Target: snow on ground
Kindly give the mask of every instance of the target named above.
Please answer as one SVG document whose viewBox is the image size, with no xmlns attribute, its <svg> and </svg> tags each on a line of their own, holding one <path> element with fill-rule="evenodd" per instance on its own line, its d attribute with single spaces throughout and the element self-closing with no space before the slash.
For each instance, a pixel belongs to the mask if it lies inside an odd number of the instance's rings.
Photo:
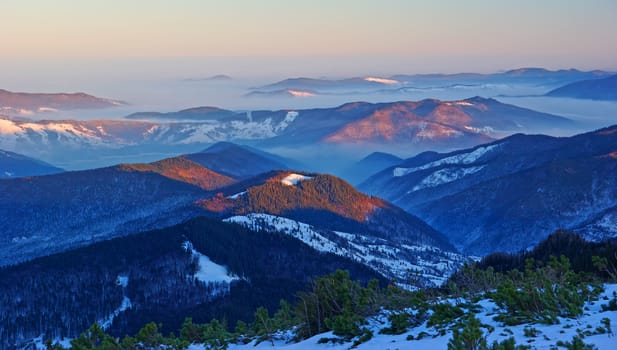
<svg viewBox="0 0 617 350">
<path fill-rule="evenodd" d="M 249 228 L 256 230 L 263 229 L 285 233 L 300 240 L 313 248 L 321 252 L 329 252 L 337 254 L 342 254 L 343 252 L 336 244 L 316 231 L 313 226 L 282 217 L 266 214 L 249 214 L 245 216 L 233 216 L 222 221 L 241 224 Z"/>
<path fill-rule="evenodd" d="M 281 180 L 281 183 L 285 185 L 292 186 L 296 185 L 301 181 L 309 180 L 313 178 L 311 177 L 299 174 L 292 173 Z"/>
<path fill-rule="evenodd" d="M 465 165 L 473 163 L 496 148 L 501 145 L 495 144 L 496 145 L 482 146 L 477 148 L 471 152 L 459 154 L 437 160 L 418 167 L 408 168 L 397 167 L 393 171 L 393 176 L 396 177 L 404 176 L 418 171 L 432 168 L 444 165 Z"/>
<path fill-rule="evenodd" d="M 121 305 L 109 315 L 105 318 L 101 320 L 98 321 L 98 322 L 102 329 L 108 329 L 112 324 L 116 316 L 132 307 L 132 304 L 130 299 L 126 296 L 124 296 Z"/>
<path fill-rule="evenodd" d="M 400 282 L 400 287 L 413 288 L 405 282 L 411 277 L 420 279 L 424 282 L 435 285 L 441 285 L 454 270 L 467 259 L 461 255 L 442 251 L 438 248 L 420 245 L 402 244 L 371 236 L 319 229 L 311 225 L 286 218 L 267 214 L 255 213 L 242 216 L 233 216 L 223 221 L 237 223 L 254 230 L 264 230 L 272 232 L 280 232 L 296 238 L 318 251 L 332 253 L 349 258 L 367 266 L 387 277 Z"/>
<path fill-rule="evenodd" d="M 196 278 L 200 281 L 207 282 L 205 283 L 224 282 L 228 283 L 238 279 L 238 277 L 230 273 L 225 266 L 219 265 L 210 260 L 208 256 L 202 254 L 193 248 L 192 242 L 187 241 L 183 243 L 184 250 L 191 251 L 192 255 L 198 258 L 198 269 L 194 276 Z"/>
<path fill-rule="evenodd" d="M 246 194 L 246 191 L 242 191 L 244 192 L 240 192 L 230 196 L 227 197 L 231 199 L 236 199 L 245 194 Z"/>
<path fill-rule="evenodd" d="M 288 111 L 285 117 L 274 129 L 274 131 L 278 133 L 279 132 L 285 130 L 291 123 L 295 121 L 295 119 L 299 116 L 299 112 L 295 111 Z M 312 96 L 313 94 L 309 95 L 293 95 L 296 96 Z"/>
<path fill-rule="evenodd" d="M 128 276 L 124 275 L 118 275 L 116 280 L 116 284 L 125 288 L 128 286 L 129 278 Z"/>
<path fill-rule="evenodd" d="M 116 309 L 110 314 L 106 317 L 96 322 L 100 325 L 102 329 L 108 329 L 112 324 L 114 319 L 121 313 L 127 310 L 132 307 L 131 301 L 126 294 L 126 288 L 129 282 L 129 277 L 125 275 L 118 275 L 116 279 L 116 285 L 123 287 L 123 299 L 120 306 Z"/>
<path fill-rule="evenodd" d="M 420 183 L 414 186 L 412 190 L 407 193 L 412 192 L 420 190 L 425 188 L 434 187 L 457 180 L 466 176 L 477 172 L 483 169 L 487 165 L 482 165 L 480 166 L 464 168 L 447 168 L 439 170 L 431 174 L 420 181 Z"/>
<path fill-rule="evenodd" d="M 603 327 L 602 318 L 609 318 L 613 333 L 617 332 L 617 312 L 611 311 L 601 312 L 601 305 L 609 303 L 605 298 L 612 298 L 613 292 L 617 292 L 617 284 L 607 285 L 605 291 L 597 301 L 586 304 L 584 314 L 576 319 L 559 319 L 559 324 L 552 325 L 532 324 L 526 324 L 515 326 L 506 326 L 492 319 L 499 309 L 495 303 L 485 299 L 478 302 L 480 310 L 475 316 L 485 325 L 482 329 L 489 345 L 496 341 L 502 341 L 511 337 L 515 338 L 517 345 L 527 345 L 536 350 L 563 349 L 555 347 L 558 341 L 570 342 L 574 336 L 581 332 L 596 332 L 597 327 Z M 428 327 L 426 322 L 417 327 L 409 329 L 401 335 L 391 335 L 379 334 L 380 330 L 388 326 L 387 310 L 378 316 L 368 320 L 368 327 L 374 334 L 373 338 L 357 347 L 360 350 L 445 350 L 453 334 L 449 328 L 442 334 L 434 327 Z M 327 332 L 297 343 L 288 342 L 289 337 L 269 342 L 242 344 L 231 344 L 227 349 L 232 350 L 267 349 L 296 350 L 312 350 L 316 349 L 331 350 L 346 350 L 351 348 L 352 343 L 334 344 L 335 343 L 317 344 L 321 338 L 334 338 L 333 333 Z M 614 334 L 604 334 L 585 335 L 583 341 L 588 344 L 594 344 L 598 350 L 613 350 L 617 348 L 617 339 Z M 192 344 L 188 349 L 195 350 L 205 350 L 204 346 L 200 344 Z M 421 339 L 417 339 L 419 335 L 425 333 Z M 414 340 L 407 340 L 411 335 Z M 535 332 L 535 336 L 529 336 Z"/>
</svg>

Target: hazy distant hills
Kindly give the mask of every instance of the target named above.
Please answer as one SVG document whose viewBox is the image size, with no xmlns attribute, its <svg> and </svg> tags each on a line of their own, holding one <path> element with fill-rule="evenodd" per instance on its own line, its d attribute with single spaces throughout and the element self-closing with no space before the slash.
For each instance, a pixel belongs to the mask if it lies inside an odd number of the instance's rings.
<svg viewBox="0 0 617 350">
<path fill-rule="evenodd" d="M 282 170 L 290 168 L 287 164 L 288 160 L 247 146 L 242 146 L 227 142 L 219 142 L 200 152 L 186 155 L 184 157 L 202 166 L 213 170 L 219 173 L 239 179 L 243 179 L 273 170 Z M 295 162 L 289 161 L 290 165 Z"/>
<path fill-rule="evenodd" d="M 402 83 L 399 81 L 387 78 L 373 77 L 361 77 L 336 80 L 324 79 L 319 79 L 300 77 L 302 78 L 291 78 L 257 88 L 255 91 L 260 91 L 264 92 L 269 91 L 273 91 L 289 89 L 294 90 L 312 90 L 327 91 L 339 89 L 374 89 L 389 85 L 396 85 Z"/>
<path fill-rule="evenodd" d="M 380 152 L 374 152 L 350 166 L 342 172 L 341 176 L 354 185 L 358 184 L 367 178 L 368 175 L 371 175 L 391 166 L 399 164 L 404 161 L 403 159 L 391 154 Z"/>
<path fill-rule="evenodd" d="M 578 228 L 584 235 L 597 240 L 615 236 L 617 195 L 617 180 L 614 175 L 617 170 L 617 126 L 567 138 L 527 135 L 515 135 L 490 144 L 446 154 L 428 152 L 414 157 L 374 175 L 359 187 L 366 192 L 381 196 L 417 215 L 442 232 L 464 251 L 476 254 L 484 254 L 497 250 L 517 251 L 537 243 L 558 228 Z"/>
<path fill-rule="evenodd" d="M 0 89 L 0 113 L 23 115 L 28 115 L 34 113 L 47 112 L 51 112 L 59 110 L 84 109 L 92 109 L 105 108 L 126 105 L 125 102 L 97 97 L 83 93 L 35 93 L 13 92 Z"/>
<path fill-rule="evenodd" d="M 407 101 L 375 104 L 362 102 L 350 103 L 331 109 L 318 109 L 297 111 L 298 116 L 279 134 L 262 142 L 263 145 L 311 144 L 320 143 L 329 145 L 338 144 L 374 145 L 376 144 L 405 145 L 423 149 L 450 147 L 451 148 L 484 143 L 496 137 L 519 132 L 536 132 L 547 129 L 572 128 L 575 124 L 569 119 L 502 103 L 496 100 L 476 97 L 458 101 L 444 101 L 429 99 L 416 102 Z"/>
<path fill-rule="evenodd" d="M 304 90 L 287 88 L 285 89 L 276 90 L 260 91 L 251 91 L 244 96 L 251 97 L 287 97 L 291 98 L 296 97 L 311 97 L 321 94 L 315 90 L 305 89 Z"/>
<path fill-rule="evenodd" d="M 606 78 L 578 81 L 553 90 L 547 93 L 547 96 L 558 97 L 565 97 L 581 99 L 600 100 L 610 100 L 614 101 L 617 100 L 617 74 Z"/>
<path fill-rule="evenodd" d="M 206 106 L 202 107 L 197 107 L 183 110 L 176 112 L 160 113 L 162 112 L 140 112 L 131 114 L 125 117 L 127 119 L 134 119 L 155 120 L 159 119 L 164 120 L 175 120 L 179 121 L 186 120 L 193 120 L 197 121 L 204 120 L 220 120 L 231 117 L 232 118 L 236 116 L 235 112 L 210 106 Z"/>
<path fill-rule="evenodd" d="M 472 73 L 438 74 L 401 74 L 385 77 L 371 76 L 340 79 L 314 78 L 301 77 L 297 78 L 290 78 L 256 88 L 249 93 L 253 96 L 266 96 L 273 93 L 288 91 L 310 91 L 314 95 L 322 93 L 352 93 L 367 92 L 390 93 L 411 88 L 442 88 L 446 86 L 452 87 L 457 85 L 471 87 L 491 84 L 524 85 L 532 85 L 554 87 L 585 79 L 595 79 L 608 76 L 612 73 L 597 70 L 591 71 L 582 71 L 574 69 L 553 71 L 542 68 L 528 67 L 490 74 Z"/>
<path fill-rule="evenodd" d="M 442 74 L 395 75 L 391 78 L 411 82 L 418 82 L 427 83 L 433 81 L 454 81 L 458 83 L 496 83 L 519 84 L 536 84 L 549 86 L 554 85 L 564 84 L 578 80 L 600 78 L 608 76 L 612 73 L 599 70 L 587 71 L 581 71 L 576 69 L 548 70 L 543 68 L 527 67 L 489 74 L 469 73 Z"/>
<path fill-rule="evenodd" d="M 189 152 L 204 145 L 222 141 L 239 141 L 267 148 L 290 149 L 294 147 L 321 145 L 334 148 L 344 145 L 359 146 L 410 147 L 413 151 L 467 147 L 487 142 L 495 138 L 519 132 L 533 133 L 570 130 L 577 125 L 565 118 L 505 104 L 493 99 L 475 97 L 456 101 L 427 100 L 378 103 L 354 102 L 331 108 L 293 110 L 234 112 L 211 107 L 199 107 L 171 113 L 159 113 L 153 112 L 133 114 L 129 118 L 152 120 L 61 120 L 55 121 L 0 118 L 0 148 L 40 157 L 52 162 L 66 161 L 69 153 L 75 158 L 85 157 L 89 160 L 120 154 L 157 152 L 174 147 L 188 147 L 195 145 Z"/>
<path fill-rule="evenodd" d="M 64 170 L 42 161 L 11 152 L 0 150 L 0 178 L 13 178 L 31 176 L 48 175 L 63 172 Z"/>
</svg>

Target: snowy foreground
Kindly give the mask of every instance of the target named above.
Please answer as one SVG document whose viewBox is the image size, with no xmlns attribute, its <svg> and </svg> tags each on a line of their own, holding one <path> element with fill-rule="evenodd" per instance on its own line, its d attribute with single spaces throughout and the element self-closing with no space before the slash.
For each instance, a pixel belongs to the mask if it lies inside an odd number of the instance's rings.
<svg viewBox="0 0 617 350">
<path fill-rule="evenodd" d="M 617 312 L 613 311 L 601 312 L 601 305 L 609 303 L 605 297 L 610 299 L 617 290 L 617 284 L 607 285 L 604 292 L 597 301 L 586 304 L 584 314 L 576 319 L 568 319 L 560 318 L 560 323 L 555 325 L 529 324 L 514 326 L 505 326 L 493 320 L 497 307 L 491 300 L 481 300 L 478 304 L 483 308 L 476 316 L 485 325 L 495 327 L 490 333 L 487 327 L 483 329 L 489 345 L 496 341 L 501 341 L 511 337 L 515 338 L 517 345 L 529 345 L 533 349 L 565 349 L 555 346 L 558 341 L 570 341 L 579 332 L 596 333 L 596 327 L 603 327 L 602 318 L 608 318 L 613 329 L 613 333 L 617 333 Z M 452 336 L 451 331 L 447 331 L 445 335 L 440 335 L 434 327 L 427 327 L 426 322 L 417 328 L 410 328 L 407 332 L 400 335 L 389 335 L 379 334 L 379 330 L 389 325 L 385 313 L 380 316 L 369 320 L 369 327 L 375 335 L 371 340 L 359 345 L 356 349 L 367 349 L 394 350 L 398 349 L 429 350 L 447 349 L 448 342 Z M 256 349 L 283 349 L 294 350 L 317 349 L 351 349 L 352 343 L 335 344 L 331 343 L 323 344 L 318 344 L 319 339 L 335 337 L 332 333 L 324 333 L 298 343 L 289 343 L 282 339 L 263 342 L 257 345 L 253 342 L 245 345 L 231 344 L 229 350 Z M 600 350 L 617 350 L 617 336 L 605 333 L 603 334 L 588 335 L 582 340 L 588 344 L 593 344 Z M 204 345 L 194 344 L 188 349 L 193 350 L 205 350 Z M 428 333 L 421 340 L 415 340 L 422 332 Z M 411 334 L 414 340 L 406 340 Z"/>
</svg>

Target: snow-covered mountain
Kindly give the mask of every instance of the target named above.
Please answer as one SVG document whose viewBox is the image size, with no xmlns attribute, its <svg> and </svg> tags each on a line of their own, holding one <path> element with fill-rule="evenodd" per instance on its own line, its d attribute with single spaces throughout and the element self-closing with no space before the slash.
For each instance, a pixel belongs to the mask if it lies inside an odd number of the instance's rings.
<svg viewBox="0 0 617 350">
<path fill-rule="evenodd" d="M 519 132 L 540 132 L 548 130 L 568 130 L 574 126 L 573 122 L 565 118 L 501 103 L 495 100 L 476 97 L 459 101 L 424 100 L 418 102 L 368 103 L 350 103 L 334 108 L 295 110 L 235 112 L 209 107 L 202 107 L 171 113 L 137 113 L 128 118 L 149 120 L 78 120 L 38 121 L 5 117 L 0 119 L 0 148 L 37 157 L 63 165 L 69 152 L 76 159 L 103 160 L 111 154 L 115 156 L 159 152 L 175 147 L 190 148 L 189 153 L 205 145 L 221 141 L 239 141 L 263 147 L 284 149 L 319 145 L 330 148 L 364 145 L 390 147 L 408 147 L 415 150 L 448 149 L 471 146 L 487 142 L 497 137 Z"/>
<path fill-rule="evenodd" d="M 490 144 L 445 154 L 429 152 L 416 156 L 371 177 L 360 186 L 363 191 L 383 197 L 417 215 L 441 231 L 459 247 L 474 254 L 485 254 L 499 249 L 513 251 L 524 249 L 538 242 L 558 228 L 578 229 L 583 235 L 596 240 L 615 237 L 615 207 L 617 203 L 617 181 L 614 175 L 617 170 L 616 144 L 617 126 L 567 138 L 558 138 L 535 135 L 515 135 Z"/>
<path fill-rule="evenodd" d="M 296 238 L 318 250 L 344 256 L 366 265 L 383 275 L 404 285 L 411 286 L 438 285 L 468 259 L 459 254 L 443 236 L 419 219 L 388 203 L 374 197 L 369 197 L 355 190 L 352 186 L 337 178 L 329 175 L 286 172 L 271 173 L 221 189 L 221 194 L 199 202 L 202 207 L 227 221 L 239 223 L 251 228 L 284 233 Z"/>
</svg>

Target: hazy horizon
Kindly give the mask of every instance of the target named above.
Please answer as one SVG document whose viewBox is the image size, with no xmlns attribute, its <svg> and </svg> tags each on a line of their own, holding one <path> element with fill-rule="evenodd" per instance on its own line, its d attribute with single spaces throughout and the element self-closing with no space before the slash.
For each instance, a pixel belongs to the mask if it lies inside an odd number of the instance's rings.
<svg viewBox="0 0 617 350">
<path fill-rule="evenodd" d="M 178 1 L 136 1 L 5 0 L 0 3 L 0 11 L 5 15 L 0 28 L 5 34 L 0 52 L 2 88 L 13 90 L 85 90 L 113 79 L 182 79 L 224 74 L 243 79 L 271 80 L 302 76 L 335 78 L 362 75 L 477 72 L 488 73 L 522 67 L 543 67 L 548 69 L 617 70 L 617 46 L 609 44 L 617 30 L 617 22 L 613 20 L 617 10 L 617 3 L 609 0 L 596 0 L 565 4 L 561 1 L 501 1 L 477 0 L 463 3 L 455 0 L 422 3 L 402 0 L 374 1 L 339 0 L 335 2 L 320 0 L 304 3 L 277 0 L 251 1 L 182 0 Z M 84 89 L 74 82 L 84 81 Z"/>
</svg>

